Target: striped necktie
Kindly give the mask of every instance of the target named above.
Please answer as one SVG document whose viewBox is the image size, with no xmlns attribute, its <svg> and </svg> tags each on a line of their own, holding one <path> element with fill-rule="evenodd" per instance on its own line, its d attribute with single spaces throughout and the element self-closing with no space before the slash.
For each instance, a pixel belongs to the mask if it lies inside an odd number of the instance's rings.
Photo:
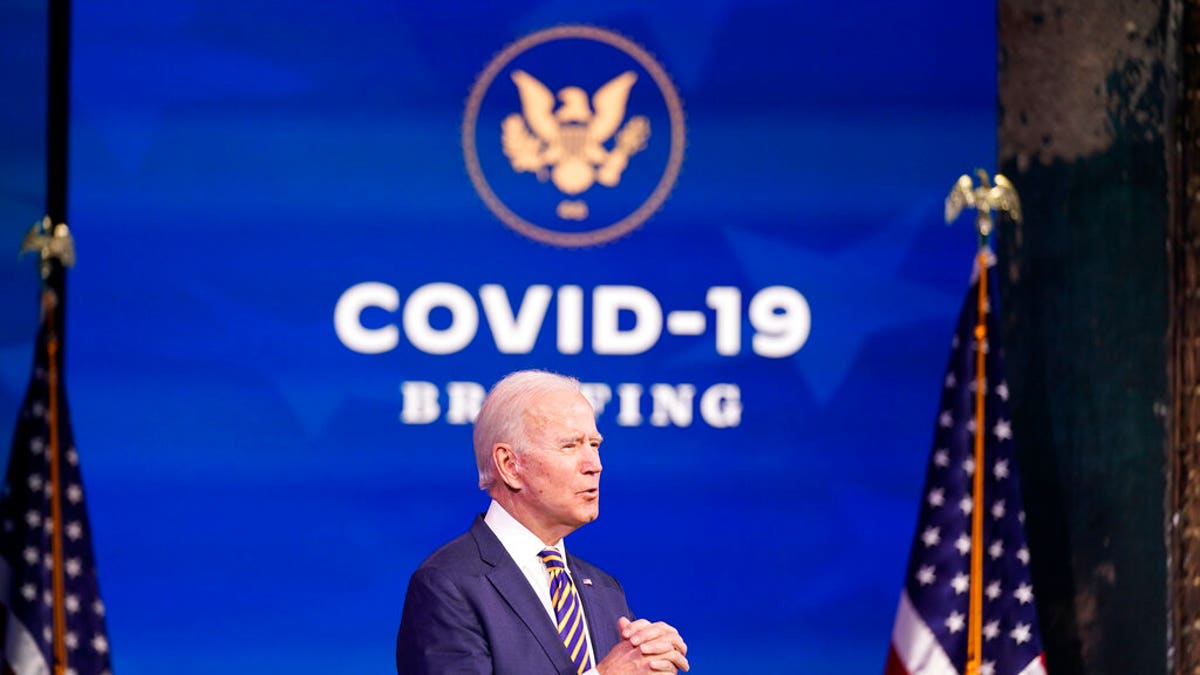
<svg viewBox="0 0 1200 675">
<path fill-rule="evenodd" d="M 576 667 L 576 671 L 581 674 L 592 667 L 581 603 L 575 587 L 567 571 L 561 554 L 555 549 L 546 549 L 538 554 L 549 572 L 551 599 L 557 622 L 557 629 L 569 656 Z"/>
</svg>

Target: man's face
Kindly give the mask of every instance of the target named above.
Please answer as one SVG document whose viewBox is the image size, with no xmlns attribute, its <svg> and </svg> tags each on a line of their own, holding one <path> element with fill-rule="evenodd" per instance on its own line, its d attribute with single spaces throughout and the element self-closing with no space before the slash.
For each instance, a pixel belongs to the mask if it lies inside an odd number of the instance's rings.
<svg viewBox="0 0 1200 675">
<path fill-rule="evenodd" d="M 514 499 L 530 521 L 524 524 L 547 543 L 553 543 L 581 526 L 598 518 L 599 479 L 602 468 L 599 456 L 601 437 L 596 427 L 593 409 L 579 392 L 546 392 L 526 411 L 524 419 L 528 445 L 518 457 L 517 466 L 523 489 L 514 494 Z"/>
</svg>

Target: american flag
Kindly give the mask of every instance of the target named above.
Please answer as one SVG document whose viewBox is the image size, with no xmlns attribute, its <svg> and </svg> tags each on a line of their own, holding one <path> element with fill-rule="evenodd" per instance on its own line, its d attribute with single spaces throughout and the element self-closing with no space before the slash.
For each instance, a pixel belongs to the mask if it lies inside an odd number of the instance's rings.
<svg viewBox="0 0 1200 675">
<path fill-rule="evenodd" d="M 978 272 L 959 315 L 944 382 L 918 520 L 885 668 L 885 675 L 949 675 L 965 672 L 967 653 L 973 475 L 975 470 L 984 470 L 983 583 L 981 675 L 1033 675 L 1046 673 L 1029 566 L 1030 557 L 1024 534 L 1024 518 L 1013 449 L 1013 433 L 1008 403 L 1009 395 L 998 337 L 998 321 L 994 311 L 987 311 L 987 335 L 982 346 L 985 351 L 985 424 L 984 467 L 974 466 L 976 352 L 981 347 L 973 334 L 978 320 Z M 994 266 L 987 265 L 988 290 L 996 288 Z M 997 307 L 993 294 L 989 293 L 988 307 Z"/>
<path fill-rule="evenodd" d="M 61 356 L 53 325 L 56 312 L 53 291 L 45 290 L 48 295 L 36 344 L 33 371 L 16 426 L 0 508 L 0 601 L 3 605 L 0 621 L 4 634 L 4 672 L 16 674 L 108 675 L 111 671 L 104 605 L 100 598 L 78 456 L 72 435 L 61 372 Z M 52 426 L 57 440 L 61 512 L 61 565 L 57 563 L 53 542 L 56 535 L 51 501 L 56 499 L 51 472 Z M 55 634 L 55 575 L 62 579 L 61 601 L 62 631 L 58 641 Z M 56 667 L 56 641 L 67 657 L 61 668 Z"/>
</svg>

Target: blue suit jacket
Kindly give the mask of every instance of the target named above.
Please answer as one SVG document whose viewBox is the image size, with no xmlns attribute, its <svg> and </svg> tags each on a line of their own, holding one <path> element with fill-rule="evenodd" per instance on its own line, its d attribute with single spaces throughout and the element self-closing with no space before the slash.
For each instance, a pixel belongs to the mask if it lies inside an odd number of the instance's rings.
<svg viewBox="0 0 1200 675">
<path fill-rule="evenodd" d="M 397 640 L 396 659 L 398 675 L 574 675 L 576 671 L 546 610 L 530 584 L 481 516 L 468 531 L 439 549 L 422 563 L 410 579 Z M 619 617 L 632 617 L 622 588 L 614 578 L 584 561 L 568 554 L 568 565 L 582 600 L 594 653 L 599 661 L 621 640 L 616 624 Z"/>
</svg>

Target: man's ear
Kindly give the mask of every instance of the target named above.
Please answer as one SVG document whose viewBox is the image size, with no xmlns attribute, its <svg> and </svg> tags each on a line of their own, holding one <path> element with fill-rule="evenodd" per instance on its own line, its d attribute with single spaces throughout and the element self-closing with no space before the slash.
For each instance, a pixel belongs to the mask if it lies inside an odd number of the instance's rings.
<svg viewBox="0 0 1200 675">
<path fill-rule="evenodd" d="M 510 444 L 503 443 L 496 443 L 492 449 L 492 459 L 498 477 L 511 491 L 519 491 L 523 486 L 520 474 L 516 453 Z"/>
</svg>

